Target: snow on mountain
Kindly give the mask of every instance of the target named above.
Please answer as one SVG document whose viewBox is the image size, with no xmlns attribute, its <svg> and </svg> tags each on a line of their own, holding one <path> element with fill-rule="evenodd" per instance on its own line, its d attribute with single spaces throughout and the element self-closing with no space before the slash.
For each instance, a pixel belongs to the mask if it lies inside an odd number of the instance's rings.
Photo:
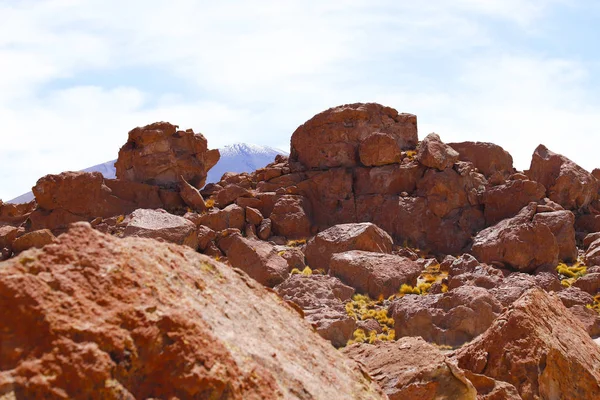
<svg viewBox="0 0 600 400">
<path fill-rule="evenodd" d="M 236 143 L 219 149 L 221 156 L 219 161 L 209 172 L 207 178 L 207 183 L 218 182 L 225 172 L 251 172 L 263 167 L 274 161 L 276 155 L 287 155 L 288 153 L 284 151 L 266 146 L 242 143 Z M 87 172 L 100 172 L 107 179 L 116 179 L 116 170 L 114 166 L 116 159 L 81 170 Z M 34 199 L 33 192 L 28 192 L 7 202 L 11 203 L 27 203 Z"/>
</svg>

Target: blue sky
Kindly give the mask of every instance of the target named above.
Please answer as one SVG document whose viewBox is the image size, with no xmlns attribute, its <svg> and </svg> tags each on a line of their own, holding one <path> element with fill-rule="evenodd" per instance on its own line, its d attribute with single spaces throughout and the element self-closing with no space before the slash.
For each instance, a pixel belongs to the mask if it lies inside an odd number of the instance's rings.
<svg viewBox="0 0 600 400">
<path fill-rule="evenodd" d="M 252 0 L 215 2 L 184 0 L 158 1 L 0 0 L 0 198 L 7 200 L 29 191 L 39 177 L 49 173 L 81 169 L 115 158 L 130 129 L 163 119 L 204 134 L 213 148 L 240 141 L 288 149 L 290 136 L 297 126 L 324 109 L 344 103 L 375 101 L 418 116 L 420 138 L 434 131 L 446 142 L 467 140 L 496 142 L 512 153 L 518 169 L 527 169 L 535 146 L 542 143 L 591 170 L 600 165 L 596 152 L 600 144 L 600 36 L 600 5 L 597 1 L 533 0 L 430 0 L 421 5 L 414 1 L 355 0 L 341 1 Z"/>
</svg>

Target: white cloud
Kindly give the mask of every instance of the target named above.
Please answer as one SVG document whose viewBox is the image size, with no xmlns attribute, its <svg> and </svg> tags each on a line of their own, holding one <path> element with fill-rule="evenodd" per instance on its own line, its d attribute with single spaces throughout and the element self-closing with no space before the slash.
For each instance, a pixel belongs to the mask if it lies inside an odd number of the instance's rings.
<svg viewBox="0 0 600 400">
<path fill-rule="evenodd" d="M 488 21 L 500 21 L 519 32 L 539 31 L 539 23 L 558 1 L 473 0 L 413 2 L 371 1 L 361 0 L 324 2 L 278 1 L 136 1 L 93 0 L 0 1 L 0 116 L 3 126 L 0 154 L 0 198 L 8 199 L 27 191 L 41 175 L 69 169 L 80 169 L 115 157 L 130 128 L 163 119 L 205 133 L 212 148 L 241 140 L 285 148 L 294 129 L 317 112 L 338 104 L 359 101 L 376 101 L 418 115 L 421 135 L 436 130 L 444 140 L 485 140 L 499 143 L 512 152 L 519 167 L 525 168 L 534 147 L 541 141 L 592 168 L 592 146 L 577 147 L 565 135 L 592 141 L 592 128 L 600 122 L 591 109 L 599 104 L 588 96 L 589 65 L 582 62 L 518 51 L 497 40 L 498 33 Z M 165 80 L 175 77 L 185 84 L 185 94 L 179 86 L 157 92 L 152 83 L 133 85 L 124 78 L 146 69 L 164 72 Z M 119 82 L 90 82 L 80 78 L 109 71 L 126 71 Z"/>
</svg>

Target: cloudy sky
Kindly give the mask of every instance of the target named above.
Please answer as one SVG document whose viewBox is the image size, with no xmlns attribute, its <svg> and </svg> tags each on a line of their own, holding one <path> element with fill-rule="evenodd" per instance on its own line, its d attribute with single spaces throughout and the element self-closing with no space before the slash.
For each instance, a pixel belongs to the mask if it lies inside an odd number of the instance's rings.
<svg viewBox="0 0 600 400">
<path fill-rule="evenodd" d="M 471 140 L 496 142 L 512 153 L 518 169 L 527 169 L 534 148 L 540 143 L 573 159 L 588 170 L 599 166 L 600 136 L 600 3 L 596 0 L 410 0 L 348 0 L 342 1 L 272 0 L 143 0 L 0 0 L 0 198 L 8 200 L 30 190 L 38 178 L 49 173 L 81 169 L 116 158 L 131 128 L 163 119 L 206 135 L 210 148 L 240 141 L 288 149 L 290 136 L 297 126 L 318 112 L 335 105 L 354 102 L 377 102 L 418 115 L 420 138 L 435 130 L 445 142 Z"/>
</svg>

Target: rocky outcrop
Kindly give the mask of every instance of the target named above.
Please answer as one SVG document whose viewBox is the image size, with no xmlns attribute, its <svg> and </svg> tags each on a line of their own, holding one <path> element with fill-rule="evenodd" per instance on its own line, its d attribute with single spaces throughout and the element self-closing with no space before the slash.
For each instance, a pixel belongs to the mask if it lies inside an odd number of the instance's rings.
<svg viewBox="0 0 600 400">
<path fill-rule="evenodd" d="M 224 237 L 218 239 L 218 247 L 226 254 L 231 265 L 244 271 L 251 277 L 265 286 L 272 287 L 284 281 L 288 275 L 288 265 L 286 260 L 281 257 L 271 244 L 259 240 L 242 237 L 240 233 L 226 233 Z"/>
<path fill-rule="evenodd" d="M 116 239 L 93 230 L 87 224 L 79 224 L 43 250 L 30 250 L 0 266 L 0 344 L 0 393 L 7 398 L 85 398 L 94 399 L 181 398 L 281 399 L 298 397 L 320 399 L 381 399 L 385 397 L 369 380 L 356 364 L 344 357 L 320 337 L 290 308 L 243 273 L 201 255 L 186 247 L 139 238 Z"/>
<path fill-rule="evenodd" d="M 447 144 L 459 153 L 459 160 L 473 163 L 474 167 L 478 169 L 486 178 L 490 178 L 496 176 L 506 179 L 514 173 L 513 160 L 511 155 L 500 146 L 492 143 L 480 142 L 462 142 L 458 143 L 449 143 Z"/>
<path fill-rule="evenodd" d="M 503 184 L 489 188 L 482 194 L 482 202 L 484 206 L 484 213 L 487 225 L 493 225 L 502 220 L 513 216 L 530 203 L 541 201 L 545 196 L 546 190 L 540 183 L 528 180 L 511 180 Z"/>
<path fill-rule="evenodd" d="M 443 294 L 415 295 L 407 295 L 393 302 L 390 311 L 395 322 L 395 332 L 397 338 L 408 336 L 420 336 L 427 341 L 442 345 L 457 346 L 464 344 L 487 330 L 499 314 L 503 311 L 503 307 L 488 290 L 478 287 L 463 286 Z"/>
<path fill-rule="evenodd" d="M 581 324 L 561 303 L 557 297 L 550 295 L 539 289 L 532 289 L 513 304 L 511 308 L 501 315 L 485 333 L 457 351 L 456 356 L 460 367 L 514 385 L 523 399 L 551 399 L 555 398 L 590 399 L 596 398 L 600 390 L 600 347 L 593 342 Z"/>
<path fill-rule="evenodd" d="M 364 138 L 360 143 L 358 149 L 359 159 L 362 164 L 369 167 L 398 163 L 402 160 L 402 152 L 401 143 L 399 143 L 394 135 L 389 133 L 373 132 Z"/>
<path fill-rule="evenodd" d="M 459 153 L 457 152 L 451 147 L 443 143 L 438 134 L 432 133 L 427 135 L 419 145 L 417 155 L 417 160 L 423 165 L 430 168 L 434 168 L 442 171 L 447 168 L 450 168 L 459 158 Z"/>
<path fill-rule="evenodd" d="M 598 198 L 598 182 L 591 173 L 589 173 L 566 157 L 552 152 L 541 144 L 534 152 L 531 163 L 530 168 L 526 173 L 530 179 L 538 182 L 545 186 L 547 190 L 547 197 L 563 206 L 565 209 L 576 210 L 587 207 L 589 204 Z"/>
<path fill-rule="evenodd" d="M 330 259 L 333 254 L 353 250 L 360 250 L 383 253 L 391 253 L 393 242 L 390 236 L 384 231 L 372 223 L 361 223 L 357 224 L 342 224 L 334 226 L 318 234 L 308 241 L 305 252 L 307 263 L 312 269 L 321 268 L 328 271 Z"/>
<path fill-rule="evenodd" d="M 355 288 L 361 293 L 365 293 L 374 298 L 382 296 L 386 298 L 397 293 L 404 283 L 414 287 L 422 269 L 420 265 L 406 257 L 358 250 L 333 254 L 329 263 L 329 274 L 338 277 L 344 282 Z"/>
<path fill-rule="evenodd" d="M 358 157 L 360 143 L 366 140 L 374 140 L 370 136 L 375 133 L 390 134 L 401 149 L 415 148 L 417 144 L 417 120 L 415 115 L 409 114 L 399 114 L 396 110 L 373 103 L 355 103 L 332 108 L 316 115 L 295 130 L 291 139 L 291 145 L 290 162 L 299 162 L 307 168 L 312 169 L 322 169 L 338 167 L 353 167 L 360 164 Z"/>
<path fill-rule="evenodd" d="M 444 355 L 434 346 L 425 342 L 422 338 L 410 338 L 406 337 L 394 342 L 381 342 L 374 345 L 364 344 L 355 344 L 343 350 L 344 354 L 364 365 L 367 371 L 381 387 L 391 400 L 423 400 L 446 399 L 474 400 L 478 397 L 476 390 L 472 383 L 466 378 L 464 373 L 455 363 Z"/>
<path fill-rule="evenodd" d="M 117 178 L 124 180 L 168 187 L 176 187 L 181 176 L 194 187 L 200 188 L 204 185 L 208 170 L 214 166 L 219 160 L 219 150 L 208 150 L 207 141 L 201 133 L 196 134 L 190 129 L 184 131 L 178 130 L 178 126 L 165 122 L 157 122 L 152 124 L 133 129 L 128 134 L 128 141 L 120 148 L 118 158 L 115 164 Z"/>
<path fill-rule="evenodd" d="M 551 230 L 557 241 L 559 251 L 558 256 L 559 260 L 570 262 L 576 260 L 578 256 L 578 250 L 576 245 L 575 228 L 574 230 L 575 216 L 571 211 L 564 210 L 560 211 L 556 211 L 539 213 L 534 216 L 533 221 L 534 224 L 538 223 L 545 225 Z"/>
<path fill-rule="evenodd" d="M 190 221 L 182 217 L 171 214 L 161 209 L 156 210 L 138 209 L 126 217 L 123 222 L 125 226 L 123 232 L 123 237 L 133 236 L 156 239 L 161 239 L 168 242 L 188 246 L 195 250 L 198 248 L 198 236 L 196 226 Z"/>
<path fill-rule="evenodd" d="M 554 266 L 558 263 L 559 247 L 555 236 L 547 225 L 535 220 L 536 204 L 532 203 L 520 211 L 515 217 L 506 219 L 493 226 L 480 231 L 473 240 L 472 249 L 472 254 L 480 261 L 488 264 L 495 263 L 508 266 L 522 272 L 531 272 L 541 266 Z"/>
<path fill-rule="evenodd" d="M 356 321 L 347 314 L 344 307 L 344 302 L 348 301 L 355 292 L 354 288 L 343 284 L 338 278 L 322 275 L 310 275 L 294 274 L 273 289 L 285 300 L 293 302 L 303 310 L 305 319 L 311 324 L 322 337 L 330 341 L 335 347 L 344 347 L 356 328 Z"/>
</svg>

